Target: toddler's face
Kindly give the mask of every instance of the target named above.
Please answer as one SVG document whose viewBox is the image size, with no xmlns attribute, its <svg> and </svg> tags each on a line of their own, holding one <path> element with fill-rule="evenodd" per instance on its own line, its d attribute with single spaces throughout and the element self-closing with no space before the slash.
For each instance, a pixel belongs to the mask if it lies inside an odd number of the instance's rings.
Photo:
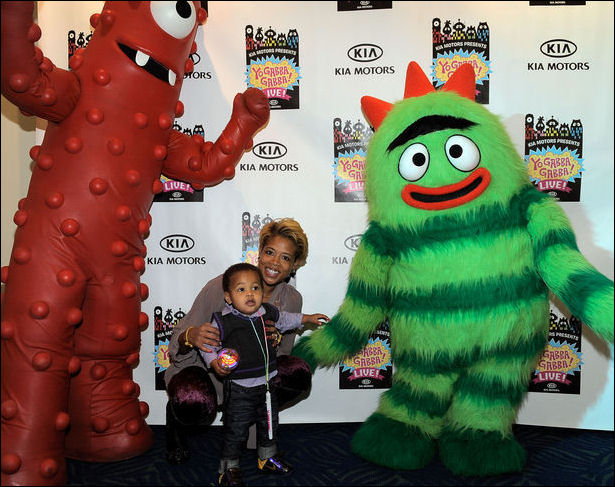
<svg viewBox="0 0 615 487">
<path fill-rule="evenodd" d="M 230 280 L 230 291 L 225 293 L 225 298 L 228 302 L 232 303 L 235 308 L 244 314 L 249 315 L 257 311 L 262 303 L 263 291 L 260 279 L 258 273 L 254 271 L 249 270 L 237 272 Z"/>
</svg>

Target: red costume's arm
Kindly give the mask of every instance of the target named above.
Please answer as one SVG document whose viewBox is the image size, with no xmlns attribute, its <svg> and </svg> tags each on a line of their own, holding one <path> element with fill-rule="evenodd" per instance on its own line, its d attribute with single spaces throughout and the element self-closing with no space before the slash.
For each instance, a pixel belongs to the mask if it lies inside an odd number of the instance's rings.
<svg viewBox="0 0 615 487">
<path fill-rule="evenodd" d="M 200 189 L 204 186 L 213 186 L 226 179 L 232 178 L 234 174 L 234 168 L 244 152 L 252 147 L 252 136 L 267 123 L 269 116 L 269 106 L 267 97 L 259 90 L 255 88 L 250 88 L 241 94 L 237 94 L 234 100 L 231 119 L 215 143 L 206 142 L 199 136 L 191 137 L 173 130 L 170 136 L 167 156 L 162 171 L 168 177 L 191 183 L 195 188 Z"/>
<path fill-rule="evenodd" d="M 55 122 L 61 121 L 73 110 L 80 92 L 80 86 L 76 77 L 72 72 L 55 67 L 49 59 L 44 57 L 42 51 L 33 45 L 41 36 L 40 28 L 32 22 L 33 2 L 24 2 L 2 1 L 1 6 L 1 93 L 24 112 Z"/>
</svg>

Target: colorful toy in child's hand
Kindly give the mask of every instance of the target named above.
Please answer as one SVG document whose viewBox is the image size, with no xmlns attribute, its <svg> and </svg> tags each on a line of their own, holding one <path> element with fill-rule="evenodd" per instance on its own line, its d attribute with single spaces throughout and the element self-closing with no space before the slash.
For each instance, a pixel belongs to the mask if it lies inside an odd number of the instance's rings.
<svg viewBox="0 0 615 487">
<path fill-rule="evenodd" d="M 388 316 L 396 370 L 392 388 L 381 395 L 379 407 L 360 428 L 352 441 L 352 451 L 372 462 L 396 469 L 418 469 L 428 464 L 437 452 L 445 466 L 458 475 L 494 475 L 523 469 L 526 453 L 512 435 L 512 425 L 538 360 L 545 347 L 549 321 L 549 289 L 561 299 L 572 312 L 606 341 L 613 342 L 613 282 L 596 270 L 578 250 L 570 223 L 559 204 L 549 195 L 539 192 L 529 181 L 527 170 L 500 121 L 475 99 L 475 74 L 470 64 L 462 64 L 438 92 L 415 62 L 409 64 L 403 101 L 393 104 L 366 96 L 361 100 L 365 115 L 375 130 L 367 151 L 365 188 L 370 222 L 351 265 L 347 293 L 341 307 L 329 324 L 300 340 L 291 353 L 305 359 L 312 368 L 340 363 L 363 348 L 372 332 Z"/>
<path fill-rule="evenodd" d="M 218 362 L 221 368 L 228 370 L 232 370 L 236 368 L 239 363 L 239 355 L 237 351 L 231 348 L 224 348 L 218 352 Z"/>
<path fill-rule="evenodd" d="M 238 160 L 252 145 L 252 137 L 269 119 L 268 97 L 253 87 L 234 97 L 231 118 L 215 143 L 173 130 L 174 120 L 185 112 L 179 96 L 184 76 L 195 68 L 189 56 L 196 51 L 195 32 L 207 16 L 200 2 L 106 1 L 101 13 L 89 18 L 95 31 L 86 49 L 79 49 L 70 59 L 70 71 L 56 67 L 34 44 L 41 37 L 41 29 L 33 23 L 33 2 L 1 2 L 1 94 L 26 113 L 48 120 L 44 141 L 29 152 L 35 162 L 27 197 L 20 201 L 14 220 L 17 226 L 9 267 L 2 267 L 2 282 L 6 283 L 2 304 L 2 443 L 2 485 L 66 485 L 65 456 L 84 461 L 108 462 L 127 459 L 146 451 L 153 443 L 153 433 L 144 421 L 149 405 L 138 400 L 139 388 L 132 379 L 134 366 L 139 362 L 140 333 L 148 324 L 148 317 L 140 310 L 149 288 L 140 281 L 147 251 L 144 241 L 151 225 L 149 211 L 155 194 L 162 192 L 161 174 L 190 183 L 196 188 L 214 185 L 232 177 Z"/>
</svg>

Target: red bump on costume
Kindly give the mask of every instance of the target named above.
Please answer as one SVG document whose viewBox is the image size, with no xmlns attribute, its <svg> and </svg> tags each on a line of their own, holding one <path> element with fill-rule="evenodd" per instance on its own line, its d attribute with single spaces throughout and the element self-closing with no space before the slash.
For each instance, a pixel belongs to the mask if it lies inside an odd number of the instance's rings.
<svg viewBox="0 0 615 487">
<path fill-rule="evenodd" d="M 145 113 L 138 112 L 133 115 L 133 120 L 135 124 L 138 128 L 143 129 L 147 127 L 148 125 L 148 117 Z"/>
<path fill-rule="evenodd" d="M 26 222 L 28 217 L 28 213 L 24 210 L 17 210 L 15 214 L 14 215 L 13 220 L 16 225 L 20 227 L 24 225 Z"/>
<path fill-rule="evenodd" d="M 14 91 L 18 93 L 23 93 L 27 91 L 30 86 L 30 83 L 28 78 L 25 74 L 21 73 L 16 73 L 9 78 L 9 87 Z"/>
<path fill-rule="evenodd" d="M 70 58 L 69 63 L 69 67 L 74 71 L 78 70 L 82 65 L 84 61 L 84 56 L 75 54 Z"/>
<path fill-rule="evenodd" d="M 163 160 L 166 158 L 167 154 L 167 150 L 165 146 L 159 145 L 155 145 L 153 153 L 154 157 L 158 160 Z"/>
<path fill-rule="evenodd" d="M 92 367 L 90 371 L 90 376 L 95 380 L 100 380 L 106 376 L 107 372 L 107 368 L 102 364 L 97 364 Z"/>
<path fill-rule="evenodd" d="M 231 141 L 225 138 L 221 138 L 221 149 L 224 154 L 229 154 L 231 153 L 233 149 L 233 145 Z"/>
<path fill-rule="evenodd" d="M 13 338 L 15 334 L 15 327 L 13 323 L 9 321 L 3 321 L 0 325 L 0 335 L 3 340 L 9 340 Z"/>
<path fill-rule="evenodd" d="M 141 274 L 145 271 L 145 260 L 140 256 L 135 256 L 133 260 L 133 268 L 138 272 Z"/>
<path fill-rule="evenodd" d="M 82 322 L 83 318 L 83 312 L 78 308 L 71 308 L 67 311 L 66 318 L 66 323 L 71 326 L 75 326 Z"/>
<path fill-rule="evenodd" d="M 66 151 L 72 154 L 75 154 L 82 150 L 83 145 L 83 142 L 79 137 L 73 136 L 68 138 L 67 138 L 64 145 Z"/>
<path fill-rule="evenodd" d="M 2 419 L 9 420 L 16 416 L 18 409 L 17 405 L 14 400 L 9 399 L 9 400 L 4 401 L 0 407 L 0 412 Z"/>
<path fill-rule="evenodd" d="M 202 166 L 202 160 L 195 156 L 193 156 L 189 158 L 188 162 L 188 166 L 191 171 L 197 172 L 201 170 Z"/>
<path fill-rule="evenodd" d="M 134 352 L 136 353 L 129 354 L 126 359 L 125 361 L 127 364 L 132 366 L 138 363 L 139 362 L 140 354 L 139 352 Z"/>
<path fill-rule="evenodd" d="M 104 194 L 107 190 L 109 185 L 107 181 L 101 178 L 93 178 L 89 184 L 89 188 L 92 193 L 96 195 L 100 195 Z"/>
<path fill-rule="evenodd" d="M 67 429 L 70 423 L 70 416 L 65 412 L 59 412 L 56 418 L 55 424 L 56 430 L 61 431 L 63 431 Z"/>
<path fill-rule="evenodd" d="M 142 417 L 147 417 L 150 409 L 148 403 L 143 401 L 140 401 L 139 403 L 139 407 Z"/>
<path fill-rule="evenodd" d="M 69 287 L 73 285 L 76 279 L 74 272 L 68 269 L 64 269 L 57 272 L 56 278 L 59 284 L 64 287 Z"/>
<path fill-rule="evenodd" d="M 110 9 L 104 9 L 100 17 L 102 24 L 105 29 L 109 29 L 113 24 L 115 21 L 115 16 Z"/>
<path fill-rule="evenodd" d="M 95 70 L 93 74 L 93 79 L 95 83 L 101 86 L 106 86 L 110 81 L 110 76 L 106 70 L 102 68 L 98 68 L 100 69 Z"/>
<path fill-rule="evenodd" d="M 26 35 L 27 40 L 33 43 L 38 41 L 41 38 L 42 32 L 40 28 L 37 24 L 33 23 L 29 29 Z"/>
<path fill-rule="evenodd" d="M 140 184 L 141 180 L 141 174 L 136 170 L 131 169 L 131 170 L 126 171 L 125 178 L 127 182 L 130 186 L 137 186 Z"/>
<path fill-rule="evenodd" d="M 40 467 L 40 472 L 43 477 L 50 479 L 54 477 L 57 473 L 59 468 L 56 460 L 49 458 L 42 460 Z"/>
<path fill-rule="evenodd" d="M 140 331 L 144 331 L 147 328 L 149 320 L 148 315 L 144 312 L 140 312 L 139 319 L 139 327 Z"/>
<path fill-rule="evenodd" d="M 49 154 L 40 154 L 36 161 L 39 168 L 43 170 L 50 170 L 54 163 L 53 157 Z"/>
<path fill-rule="evenodd" d="M 50 59 L 46 57 L 43 57 L 43 59 L 39 66 L 41 71 L 42 71 L 46 73 L 50 73 L 53 69 L 54 66 Z"/>
<path fill-rule="evenodd" d="M 75 236 L 78 232 L 80 228 L 79 224 L 76 220 L 69 218 L 61 222 L 60 228 L 61 232 L 66 236 Z"/>
<path fill-rule="evenodd" d="M 29 154 L 29 155 L 32 160 L 36 160 L 37 159 L 40 152 L 40 145 L 35 145 L 30 149 Z"/>
<path fill-rule="evenodd" d="M 30 316 L 35 319 L 42 319 L 46 318 L 50 311 L 49 306 L 46 302 L 42 301 L 38 301 L 31 304 L 29 308 Z"/>
<path fill-rule="evenodd" d="M 34 46 L 35 56 L 35 60 L 39 65 L 42 63 L 44 56 L 42 50 L 36 46 Z"/>
<path fill-rule="evenodd" d="M 110 153 L 115 156 L 118 156 L 124 153 L 125 149 L 125 145 L 123 141 L 121 139 L 117 138 L 111 138 L 107 143 L 107 147 Z"/>
<path fill-rule="evenodd" d="M 41 104 L 46 106 L 50 106 L 55 104 L 57 100 L 57 96 L 56 91 L 52 88 L 46 88 L 43 92 L 40 99 L 41 100 Z"/>
<path fill-rule="evenodd" d="M 138 228 L 139 234 L 143 236 L 147 235 L 149 231 L 150 225 L 147 220 L 143 219 L 141 219 L 138 223 Z"/>
<path fill-rule="evenodd" d="M 48 194 L 45 200 L 46 205 L 50 208 L 53 209 L 57 209 L 61 207 L 63 205 L 64 201 L 64 196 L 62 193 L 58 192 L 53 192 L 49 194 Z"/>
<path fill-rule="evenodd" d="M 54 477 L 57 473 L 59 469 L 57 461 L 51 458 L 47 458 L 42 461 L 40 465 L 40 472 L 43 477 L 50 479 Z"/>
<path fill-rule="evenodd" d="M 25 264 L 29 262 L 31 258 L 31 253 L 29 249 L 25 247 L 19 246 L 21 247 L 16 247 L 13 251 L 13 259 L 19 264 Z"/>
<path fill-rule="evenodd" d="M 131 282 L 125 282 L 122 286 L 121 290 L 122 294 L 125 298 L 131 298 L 135 296 L 137 291 L 137 287 L 135 283 Z"/>
<path fill-rule="evenodd" d="M 9 475 L 16 473 L 20 468 L 22 463 L 20 457 L 13 453 L 3 454 L 1 460 L 1 469 L 2 473 Z"/>
<path fill-rule="evenodd" d="M 2 283 L 6 283 L 8 279 L 9 271 L 9 267 L 7 266 L 2 266 L 0 269 L 0 280 Z"/>
<path fill-rule="evenodd" d="M 174 113 L 176 118 L 182 117 L 184 113 L 184 104 L 180 101 L 178 100 L 175 107 Z"/>
<path fill-rule="evenodd" d="M 127 380 L 122 382 L 121 389 L 123 394 L 128 396 L 133 395 L 136 389 L 134 381 L 130 380 Z"/>
<path fill-rule="evenodd" d="M 102 433 L 109 429 L 110 423 L 108 419 L 100 417 L 97 417 L 92 419 L 92 423 L 91 423 L 93 431 L 97 433 Z"/>
<path fill-rule="evenodd" d="M 115 212 L 115 217 L 120 221 L 126 221 L 130 219 L 132 214 L 132 213 L 129 207 L 125 205 L 120 205 L 116 207 Z"/>
<path fill-rule="evenodd" d="M 125 428 L 127 433 L 132 436 L 137 435 L 140 431 L 142 427 L 143 422 L 142 419 L 133 419 L 129 421 L 126 424 Z"/>
<path fill-rule="evenodd" d="M 226 166 L 228 167 L 224 168 L 223 173 L 225 178 L 230 179 L 234 177 L 235 172 L 235 168 L 232 166 Z"/>
<path fill-rule="evenodd" d="M 81 368 L 81 361 L 78 357 L 74 356 L 69 359 L 67 372 L 72 375 L 77 373 Z"/>
<path fill-rule="evenodd" d="M 164 189 L 163 183 L 159 180 L 161 179 L 156 179 L 155 181 L 154 179 L 152 186 L 152 190 L 153 194 L 157 194 L 161 193 Z"/>
<path fill-rule="evenodd" d="M 141 301 L 144 301 L 148 299 L 149 295 L 149 290 L 148 286 L 144 283 L 140 283 L 140 293 Z"/>
<path fill-rule="evenodd" d="M 86 120 L 90 123 L 94 125 L 98 125 L 104 121 L 104 113 L 101 109 L 97 108 L 91 108 L 86 111 Z"/>
<path fill-rule="evenodd" d="M 173 124 L 173 120 L 168 114 L 164 113 L 163 113 L 158 116 L 158 125 L 161 129 L 165 130 L 170 128 Z"/>
<path fill-rule="evenodd" d="M 33 356 L 32 361 L 32 365 L 34 369 L 40 372 L 47 370 L 51 366 L 52 360 L 51 355 L 47 352 L 38 352 Z"/>
<path fill-rule="evenodd" d="M 122 341 L 126 339 L 128 336 L 129 332 L 128 328 L 124 325 L 118 324 L 114 325 L 112 325 L 112 335 L 114 339 L 118 341 Z"/>
<path fill-rule="evenodd" d="M 100 15 L 99 13 L 95 13 L 90 16 L 90 23 L 91 27 L 95 29 L 96 28 L 98 24 L 100 19 Z"/>
<path fill-rule="evenodd" d="M 117 240 L 111 243 L 111 252 L 114 256 L 119 257 L 125 255 L 128 250 L 128 245 L 125 241 L 121 240 Z"/>
<path fill-rule="evenodd" d="M 190 59 L 189 59 L 185 62 L 184 69 L 185 73 L 192 73 L 194 70 L 194 62 Z"/>
</svg>

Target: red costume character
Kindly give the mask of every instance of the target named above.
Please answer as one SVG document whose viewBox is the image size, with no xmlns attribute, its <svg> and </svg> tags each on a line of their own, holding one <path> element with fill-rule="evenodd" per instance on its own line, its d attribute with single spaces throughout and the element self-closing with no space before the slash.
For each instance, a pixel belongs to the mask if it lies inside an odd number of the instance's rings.
<svg viewBox="0 0 615 487">
<path fill-rule="evenodd" d="M 2 352 L 2 484 L 53 485 L 66 483 L 65 456 L 88 461 L 116 461 L 138 455 L 152 446 L 153 434 L 143 419 L 149 410 L 147 404 L 138 400 L 139 387 L 132 379 L 132 369 L 139 360 L 140 334 L 149 319 L 139 309 L 149 290 L 139 279 L 144 270 L 145 244 L 152 218 L 148 214 L 154 195 L 162 190 L 161 173 L 200 188 L 231 178 L 242 153 L 251 147 L 253 134 L 266 124 L 269 116 L 268 98 L 254 87 L 235 97 L 231 119 L 216 143 L 205 142 L 201 136 L 189 137 L 171 129 L 175 118 L 183 114 L 183 105 L 178 100 L 184 74 L 194 68 L 188 56 L 196 51 L 196 27 L 208 17 L 198 2 L 130 2 L 106 2 L 102 13 L 91 16 L 94 33 L 88 47 L 71 57 L 70 71 L 56 68 L 34 44 L 41 36 L 40 28 L 32 22 L 33 2 L 2 2 L 1 20 L 2 94 L 24 112 L 49 120 L 44 141 L 29 152 L 35 162 L 27 197 L 20 201 L 14 220 L 17 226 L 10 265 L 2 269 L 2 281 L 6 283 L 1 322 Z"/>
</svg>

